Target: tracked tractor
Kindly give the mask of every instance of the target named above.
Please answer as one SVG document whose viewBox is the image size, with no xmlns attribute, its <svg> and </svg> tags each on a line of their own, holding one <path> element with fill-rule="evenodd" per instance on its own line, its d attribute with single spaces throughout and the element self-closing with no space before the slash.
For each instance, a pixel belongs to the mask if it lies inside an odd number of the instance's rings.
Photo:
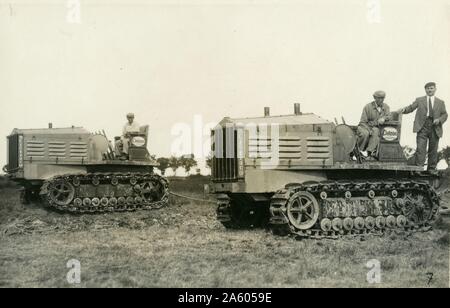
<svg viewBox="0 0 450 308">
<path fill-rule="evenodd" d="M 168 200 L 168 181 L 154 172 L 154 168 L 158 165 L 151 157 L 147 149 L 148 135 L 148 126 L 141 127 L 140 132 L 133 135 L 130 142 L 129 160 L 120 160 L 113 149 L 104 132 L 92 133 L 80 127 L 60 128 L 54 128 L 50 124 L 48 129 L 16 129 L 7 137 L 8 153 L 7 165 L 3 169 L 8 175 L 10 179 L 18 183 L 22 188 L 21 196 L 24 203 L 35 202 L 42 202 L 46 205 L 61 211 L 85 213 L 90 213 L 120 211 L 129 211 L 139 209 L 152 209 L 164 207 Z"/>
<path fill-rule="evenodd" d="M 267 225 L 277 234 L 294 234 L 304 237 L 337 237 L 347 234 L 382 233 L 389 229 L 424 230 L 429 228 L 438 215 L 439 199 L 435 189 L 439 184 L 439 176 L 422 172 L 423 168 L 409 165 L 400 144 L 402 122 L 401 115 L 393 113 L 389 121 L 380 126 L 381 140 L 378 151 L 378 160 L 366 161 L 357 148 L 357 127 L 328 121 L 315 114 L 300 112 L 300 106 L 296 103 L 293 115 L 271 116 L 268 107 L 263 117 L 245 118 L 224 118 L 212 131 L 212 176 L 210 191 L 218 196 L 217 218 L 226 228 L 245 228 Z"/>
</svg>

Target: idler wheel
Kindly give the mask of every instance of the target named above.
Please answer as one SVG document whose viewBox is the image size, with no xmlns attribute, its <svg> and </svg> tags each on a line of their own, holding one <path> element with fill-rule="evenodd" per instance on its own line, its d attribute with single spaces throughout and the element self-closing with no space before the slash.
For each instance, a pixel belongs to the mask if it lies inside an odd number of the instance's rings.
<svg viewBox="0 0 450 308">
<path fill-rule="evenodd" d="M 296 193 L 289 199 L 287 207 L 287 215 L 290 223 L 297 229 L 302 230 L 306 230 L 311 228 L 317 223 L 319 216 L 319 205 L 316 199 L 310 192 L 301 191 Z"/>
<path fill-rule="evenodd" d="M 59 180 L 49 186 L 49 196 L 52 202 L 57 205 L 60 206 L 66 206 L 70 204 L 73 200 L 75 195 L 75 190 L 74 186 L 70 183 L 64 180 Z"/>
<path fill-rule="evenodd" d="M 417 194 L 407 193 L 403 199 L 403 203 L 402 212 L 405 217 L 415 225 L 421 225 L 430 221 L 433 216 L 433 202 L 439 202 L 437 201 L 433 201 L 428 198 L 422 194 Z"/>
<path fill-rule="evenodd" d="M 142 184 L 141 183 L 140 192 L 141 197 L 147 201 L 152 201 L 157 193 L 157 187 L 151 181 L 147 181 Z"/>
</svg>

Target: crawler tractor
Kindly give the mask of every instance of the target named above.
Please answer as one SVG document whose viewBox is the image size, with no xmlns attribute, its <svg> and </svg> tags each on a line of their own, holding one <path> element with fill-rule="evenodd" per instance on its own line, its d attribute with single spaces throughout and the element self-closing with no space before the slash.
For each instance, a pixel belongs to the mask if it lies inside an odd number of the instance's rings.
<svg viewBox="0 0 450 308">
<path fill-rule="evenodd" d="M 119 159 L 107 138 L 104 132 L 93 134 L 82 128 L 73 127 L 69 128 L 52 128 L 50 124 L 48 129 L 14 129 L 11 135 L 7 137 L 8 149 L 8 164 L 2 169 L 8 174 L 9 178 L 22 186 L 21 198 L 24 203 L 37 201 L 61 211 L 76 212 L 83 213 L 121 211 L 127 211 L 139 209 L 151 209 L 163 207 L 168 202 L 168 183 L 166 179 L 154 173 L 153 170 L 158 164 L 151 158 L 147 149 L 148 126 L 142 126 L 140 132 L 131 136 L 128 161 Z"/>
<path fill-rule="evenodd" d="M 424 173 L 422 168 L 409 165 L 400 144 L 402 116 L 393 112 L 391 120 L 380 126 L 381 138 L 378 153 L 378 160 L 372 161 L 365 160 L 357 147 L 357 127 L 330 122 L 312 113 L 300 113 L 300 106 L 295 104 L 295 114 L 284 116 L 270 116 L 268 107 L 264 117 L 235 119 L 225 118 L 212 131 L 212 179 L 210 190 L 218 198 L 217 217 L 226 228 L 244 228 L 268 225 L 277 234 L 295 234 L 302 237 L 337 237 L 347 234 L 383 233 L 390 229 L 413 230 L 427 230 L 436 219 L 439 208 L 439 197 L 435 190 L 439 184 L 439 176 Z"/>
</svg>

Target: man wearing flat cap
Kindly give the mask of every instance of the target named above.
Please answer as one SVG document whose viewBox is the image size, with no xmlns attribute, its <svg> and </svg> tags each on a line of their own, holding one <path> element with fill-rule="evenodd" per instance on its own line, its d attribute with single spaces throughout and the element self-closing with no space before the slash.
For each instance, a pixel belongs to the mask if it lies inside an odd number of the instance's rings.
<svg viewBox="0 0 450 308">
<path fill-rule="evenodd" d="M 438 161 L 438 154 L 439 140 L 443 135 L 443 124 L 447 121 L 448 117 L 446 110 L 445 102 L 435 96 L 436 88 L 436 83 L 430 82 L 425 85 L 426 96 L 417 98 L 412 104 L 400 110 L 399 113 L 408 114 L 417 110 L 415 118 L 413 132 L 417 134 L 417 150 L 415 156 L 415 164 L 418 166 L 423 167 L 425 163 L 427 153 L 428 151 L 428 171 L 434 172 L 436 169 Z"/>
<path fill-rule="evenodd" d="M 380 145 L 380 130 L 379 126 L 385 123 L 385 121 L 389 119 L 390 109 L 388 105 L 384 103 L 386 93 L 382 91 L 376 91 L 373 95 L 374 101 L 366 105 L 363 110 L 360 123 L 357 130 L 358 134 L 358 144 L 361 152 L 367 152 L 368 155 L 367 160 L 374 160 L 377 158 L 379 143 Z"/>
<path fill-rule="evenodd" d="M 140 128 L 139 124 L 135 121 L 134 120 L 135 117 L 133 113 L 128 113 L 127 116 L 127 123 L 124 125 L 121 140 L 119 141 L 122 146 L 122 153 L 126 156 L 128 156 L 130 139 L 130 134 L 133 133 L 138 133 L 140 132 Z M 118 145 L 116 143 L 116 149 Z"/>
</svg>

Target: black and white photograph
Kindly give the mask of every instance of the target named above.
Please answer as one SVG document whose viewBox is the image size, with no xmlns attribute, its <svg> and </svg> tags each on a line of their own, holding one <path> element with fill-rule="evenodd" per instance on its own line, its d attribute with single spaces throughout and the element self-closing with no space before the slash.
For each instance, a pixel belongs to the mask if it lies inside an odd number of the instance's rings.
<svg viewBox="0 0 450 308">
<path fill-rule="evenodd" d="M 282 298 L 298 299 L 294 289 L 325 288 L 450 288 L 450 166 L 450 0 L 4 0 L 0 2 L 0 288 L 133 288 L 166 289 L 153 292 L 169 303 L 183 305 L 280 304 Z"/>
</svg>

